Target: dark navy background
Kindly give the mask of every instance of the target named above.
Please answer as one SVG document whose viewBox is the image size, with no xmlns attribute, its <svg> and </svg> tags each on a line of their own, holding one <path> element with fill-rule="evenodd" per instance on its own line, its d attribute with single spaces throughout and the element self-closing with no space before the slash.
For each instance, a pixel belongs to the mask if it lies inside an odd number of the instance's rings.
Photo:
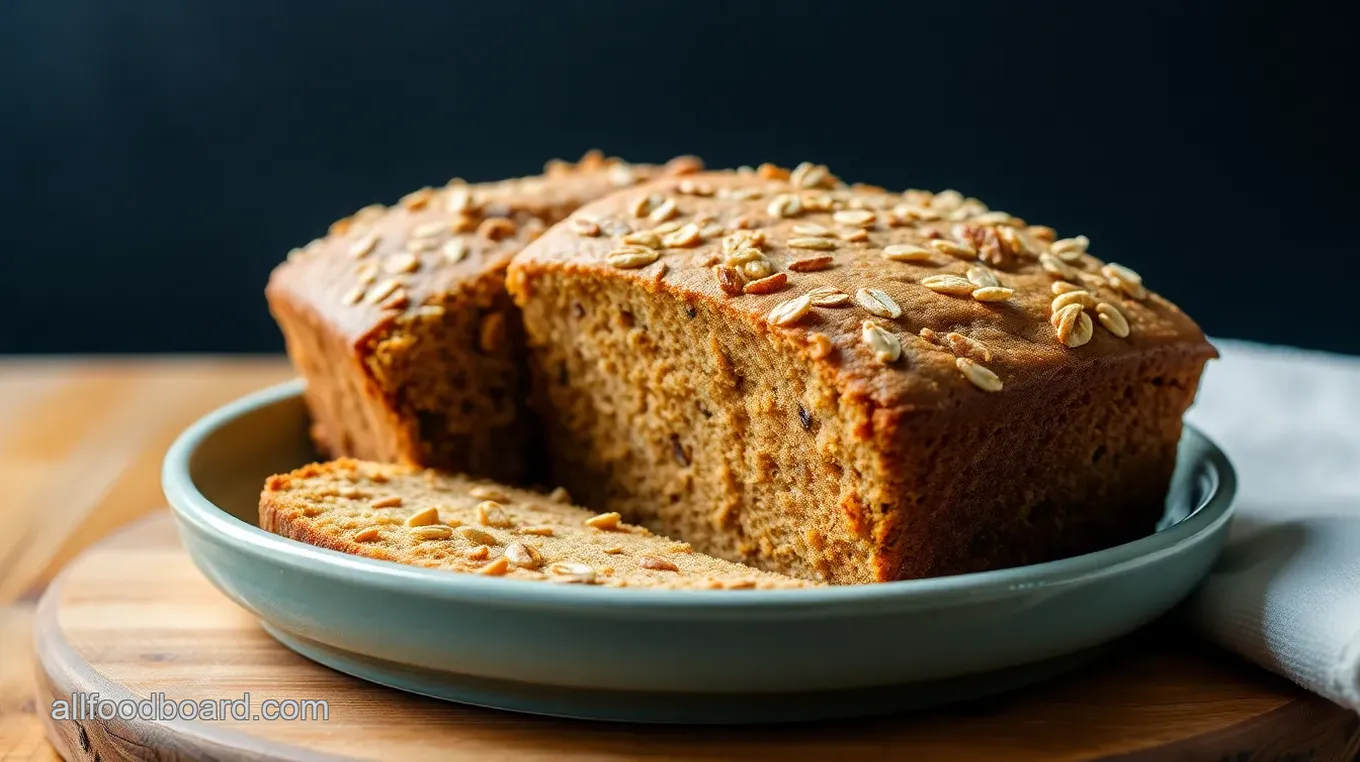
<svg viewBox="0 0 1360 762">
<path fill-rule="evenodd" d="M 1355 68 L 1340 3 L 1160 2 L 648 2 L 644 0 L 331 2 L 232 0 L 0 0 L 0 352 L 271 351 L 282 347 L 260 293 L 272 264 L 355 208 L 457 175 L 479 181 L 535 171 L 551 156 L 574 158 L 591 146 L 643 161 L 696 152 L 714 165 L 825 162 L 844 177 L 893 187 L 956 188 L 1029 220 L 1091 237 L 1095 254 L 1131 265 L 1214 334 L 1360 353 L 1355 138 Z"/>
</svg>

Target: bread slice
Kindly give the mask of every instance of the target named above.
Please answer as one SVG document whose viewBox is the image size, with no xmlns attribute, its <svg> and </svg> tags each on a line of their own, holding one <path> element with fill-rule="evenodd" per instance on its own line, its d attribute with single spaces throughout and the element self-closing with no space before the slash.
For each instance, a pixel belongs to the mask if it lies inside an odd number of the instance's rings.
<svg viewBox="0 0 1360 762">
<path fill-rule="evenodd" d="M 456 179 L 443 188 L 413 191 L 392 207 L 371 206 L 333 224 L 328 235 L 294 252 L 274 272 L 266 290 L 269 307 L 284 333 L 289 357 L 307 382 L 306 399 L 313 420 L 312 437 L 323 454 L 441 467 L 509 480 L 525 478 L 531 434 L 521 406 L 528 389 L 518 311 L 504 289 L 504 270 L 511 257 L 548 227 L 585 202 L 660 174 L 694 170 L 698 160 L 679 159 L 664 167 L 629 164 L 591 152 L 578 163 L 551 162 L 542 176 L 475 185 Z"/>
<path fill-rule="evenodd" d="M 390 465 L 342 459 L 308 466 L 268 479 L 260 499 L 260 524 L 266 530 L 307 543 L 357 555 L 437 569 L 518 579 L 624 587 L 683 589 L 745 589 L 810 587 L 815 584 L 698 554 L 687 544 L 656 535 L 646 529 L 620 522 L 617 514 L 598 514 L 570 505 L 562 489 L 548 495 L 402 465 Z"/>
<path fill-rule="evenodd" d="M 1216 355 L 1197 325 L 1172 303 L 1146 289 L 1137 273 L 1091 255 L 1101 245 L 1036 226 L 953 191 L 891 193 L 878 188 L 846 186 L 823 167 L 804 164 L 792 172 L 775 167 L 664 178 L 588 205 L 527 247 L 513 262 L 506 282 L 523 312 L 538 401 L 550 446 L 553 479 L 586 504 L 690 542 L 702 552 L 803 578 L 849 583 L 943 575 L 1045 561 L 1122 543 L 1154 530 L 1172 474 L 1182 422 L 1206 360 Z"/>
</svg>

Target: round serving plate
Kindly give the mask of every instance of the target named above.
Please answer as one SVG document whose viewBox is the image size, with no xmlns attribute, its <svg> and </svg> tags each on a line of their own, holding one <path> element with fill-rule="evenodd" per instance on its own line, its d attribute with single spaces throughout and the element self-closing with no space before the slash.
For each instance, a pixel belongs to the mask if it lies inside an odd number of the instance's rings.
<svg viewBox="0 0 1360 762">
<path fill-rule="evenodd" d="M 1003 691 L 1065 670 L 1168 610 L 1192 591 L 1222 548 L 1234 490 L 1234 474 L 1222 452 L 1201 434 L 1187 426 L 1163 522 L 1148 537 L 1095 553 L 1031 566 L 933 579 L 797 590 L 671 591 L 548 585 L 448 573 L 348 555 L 269 534 L 257 526 L 258 495 L 265 478 L 313 460 L 299 381 L 257 392 L 215 411 L 187 429 L 167 453 L 162 479 L 186 549 L 210 582 L 255 615 L 275 638 L 308 658 L 367 680 L 422 694 L 490 707 L 567 717 L 648 722 L 723 723 L 807 720 L 895 711 Z"/>
</svg>

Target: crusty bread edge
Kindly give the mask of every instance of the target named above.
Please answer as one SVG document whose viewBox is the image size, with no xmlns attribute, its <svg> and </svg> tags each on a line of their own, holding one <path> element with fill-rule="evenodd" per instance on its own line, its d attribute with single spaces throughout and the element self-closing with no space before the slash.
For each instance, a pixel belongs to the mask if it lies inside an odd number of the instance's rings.
<svg viewBox="0 0 1360 762">
<path fill-rule="evenodd" d="M 270 476 L 266 481 L 259 501 L 259 526 L 266 531 L 313 546 L 380 560 L 405 563 L 393 554 L 378 546 L 363 544 L 318 531 L 302 511 L 301 505 L 288 497 L 285 490 L 293 480 L 310 478 L 330 473 L 357 470 L 360 460 L 341 458 L 334 461 L 311 463 L 287 473 Z M 416 470 L 405 466 L 390 466 L 400 472 Z"/>
</svg>

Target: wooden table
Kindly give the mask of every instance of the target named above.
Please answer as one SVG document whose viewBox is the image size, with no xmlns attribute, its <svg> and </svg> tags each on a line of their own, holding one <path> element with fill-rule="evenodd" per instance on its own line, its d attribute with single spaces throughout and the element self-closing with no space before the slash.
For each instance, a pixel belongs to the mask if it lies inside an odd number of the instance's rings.
<svg viewBox="0 0 1360 762">
<path fill-rule="evenodd" d="M 0 669 L 0 762 L 58 759 L 45 737 L 34 700 L 30 642 L 35 602 L 55 574 L 78 553 L 114 530 L 163 507 L 158 471 L 164 450 L 186 425 L 221 403 L 292 375 L 281 358 L 112 359 L 0 359 L 0 521 Z M 966 705 L 934 713 L 825 730 L 867 737 L 892 724 L 891 734 L 916 733 L 948 742 L 942 724 L 974 721 L 978 729 L 1009 739 L 1006 758 L 1033 758 L 1040 748 L 1050 758 L 1090 758 L 1090 738 L 1120 739 L 1098 750 L 1094 757 L 1146 758 L 1168 754 L 1184 759 L 1269 758 L 1309 749 L 1323 759 L 1353 758 L 1360 739 L 1360 723 L 1354 715 L 1231 656 L 1187 640 L 1173 629 L 1155 630 L 1106 664 L 1016 699 Z M 1066 727 L 1091 727 L 1087 745 L 1079 755 L 1050 736 L 1055 726 L 1037 714 L 1059 706 Z M 715 746 L 751 756 L 755 737 L 726 730 L 709 735 L 700 745 L 712 756 Z M 1103 701 L 1120 709 L 1098 717 L 1094 708 Z M 582 726 L 597 736 L 608 726 Z M 533 720 L 525 719 L 523 733 L 534 733 Z M 1156 750 L 1139 742 L 1156 735 Z"/>
</svg>

